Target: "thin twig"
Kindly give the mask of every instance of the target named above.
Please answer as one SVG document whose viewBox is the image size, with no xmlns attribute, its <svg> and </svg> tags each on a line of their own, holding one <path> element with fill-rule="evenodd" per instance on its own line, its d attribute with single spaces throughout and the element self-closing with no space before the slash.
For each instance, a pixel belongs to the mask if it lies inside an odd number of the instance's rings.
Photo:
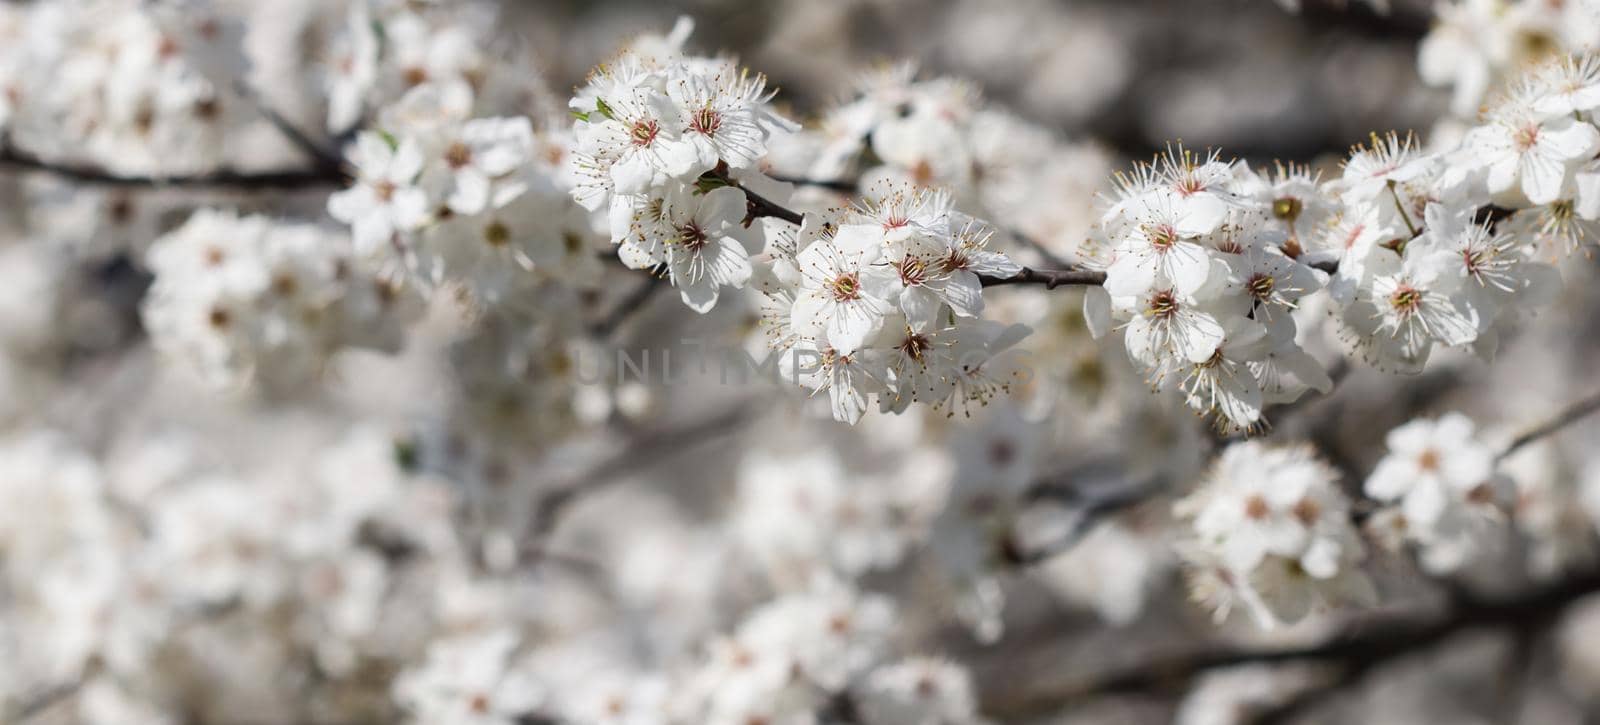
<svg viewBox="0 0 1600 725">
<path fill-rule="evenodd" d="M 1045 479 L 1032 485 L 1024 495 L 1028 501 L 1054 501 L 1068 509 L 1074 518 L 1062 533 L 1044 544 L 1026 547 L 1012 534 L 1001 541 L 1000 557 L 1005 564 L 1017 567 L 1028 567 L 1048 560 L 1073 548 L 1102 520 L 1146 501 L 1163 489 L 1163 481 L 1157 477 L 1132 486 L 1118 477 L 1119 485 L 1091 487 L 1080 484 L 1096 475 L 1092 466 Z"/>
<path fill-rule="evenodd" d="M 85 683 L 85 679 L 82 678 L 51 687 L 22 702 L 4 721 L 20 725 L 40 715 L 77 694 Z"/>
<path fill-rule="evenodd" d="M 1600 392 L 1578 401 L 1561 411 L 1552 419 L 1514 438 L 1497 457 L 1496 461 L 1502 461 L 1522 448 L 1546 436 L 1553 434 L 1595 412 L 1600 409 Z"/>
<path fill-rule="evenodd" d="M 241 79 L 234 83 L 235 91 L 248 102 L 282 134 L 313 161 L 317 168 L 326 172 L 344 174 L 344 164 L 339 154 L 319 144 L 272 107 L 253 88 Z"/>
<path fill-rule="evenodd" d="M 608 337 L 630 318 L 645 308 L 655 292 L 663 287 L 665 280 L 662 275 L 653 273 L 632 292 L 622 300 L 603 318 L 590 327 L 591 333 L 597 337 Z"/>
<path fill-rule="evenodd" d="M 1014 229 L 1008 229 L 1007 233 L 1023 246 L 1029 248 L 1037 254 L 1047 263 L 1058 268 L 1072 267 L 1072 263 L 1059 255 L 1033 237 Z"/>
<path fill-rule="evenodd" d="M 858 188 L 856 182 L 842 179 L 834 180 L 824 180 L 790 176 L 768 174 L 769 178 L 779 182 L 799 186 L 805 186 L 830 190 L 843 194 L 855 194 Z"/>
<path fill-rule="evenodd" d="M 530 520 L 523 550 L 525 554 L 534 554 L 543 549 L 545 540 L 554 531 L 562 514 L 581 497 L 596 492 L 612 482 L 623 472 L 655 461 L 656 457 L 682 452 L 694 445 L 713 440 L 743 425 L 754 411 L 748 405 L 739 405 L 692 423 L 665 430 L 642 433 L 621 445 L 617 453 L 598 464 L 580 477 L 549 492 L 536 505 Z"/>
</svg>

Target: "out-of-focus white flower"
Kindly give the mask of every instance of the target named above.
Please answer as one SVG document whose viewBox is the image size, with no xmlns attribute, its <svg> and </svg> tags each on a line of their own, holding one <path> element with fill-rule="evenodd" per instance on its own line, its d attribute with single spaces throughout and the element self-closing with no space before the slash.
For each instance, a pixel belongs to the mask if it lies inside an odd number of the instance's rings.
<svg viewBox="0 0 1600 725">
<path fill-rule="evenodd" d="M 1364 483 L 1364 492 L 1378 500 L 1397 504 L 1376 526 L 1392 526 L 1404 531 L 1404 539 L 1421 547 L 1421 561 L 1428 570 L 1446 574 L 1466 564 L 1472 555 L 1494 544 L 1493 536 L 1504 515 L 1498 507 L 1510 485 L 1495 469 L 1495 454 L 1478 438 L 1473 421 L 1458 413 L 1449 413 L 1435 420 L 1418 419 L 1390 431 L 1386 438 L 1389 452 Z"/>
<path fill-rule="evenodd" d="M 1195 595 L 1215 607 L 1219 619 L 1229 614 L 1228 604 L 1209 588 L 1218 586 L 1228 599 L 1237 599 L 1263 628 L 1297 621 L 1317 606 L 1370 600 L 1373 587 L 1357 566 L 1366 554 L 1359 535 L 1349 520 L 1349 502 L 1336 483 L 1337 474 L 1305 448 L 1278 448 L 1252 441 L 1232 445 L 1217 459 L 1202 486 L 1174 508 L 1193 529 L 1187 551 L 1197 577 Z M 1202 584 L 1207 575 L 1214 577 L 1213 583 Z"/>
</svg>

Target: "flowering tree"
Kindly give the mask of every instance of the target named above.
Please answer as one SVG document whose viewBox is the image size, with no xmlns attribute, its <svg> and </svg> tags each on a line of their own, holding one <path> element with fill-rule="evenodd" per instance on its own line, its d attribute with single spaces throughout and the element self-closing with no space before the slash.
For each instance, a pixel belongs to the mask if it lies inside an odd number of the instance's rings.
<svg viewBox="0 0 1600 725">
<path fill-rule="evenodd" d="M 0 523 L 0 722 L 108 723 L 782 724 L 939 725 L 998 722 L 1575 720 L 1599 705 L 1599 465 L 1589 451 L 1600 386 L 1592 374 L 1600 210 L 1600 2 L 1454 0 L 1425 16 L 1406 4 L 1241 6 L 1236 24 L 1282 32 L 1326 22 L 1405 41 L 1402 67 L 1426 106 L 1423 131 L 1364 130 L 1347 153 L 1317 143 L 1279 162 L 1092 129 L 1136 73 L 1073 54 L 1078 43 L 974 43 L 1064 21 L 1118 26 L 1116 11 L 939 3 L 941 53 L 973 53 L 979 73 L 1045 68 L 1077 96 L 1026 85 L 1021 100 L 1056 104 L 1080 132 L 1068 138 L 953 77 L 899 63 L 860 72 L 829 101 L 792 97 L 696 32 L 694 20 L 585 43 L 608 16 L 484 1 L 43 0 L 0 8 Z M 773 3 L 772 45 L 804 29 L 869 22 L 829 3 Z M 563 54 L 593 68 L 569 94 L 554 92 Z M 1176 91 L 1151 106 L 1157 123 L 1185 116 Z M 1231 72 L 1184 76 L 1202 91 L 1230 84 Z M 560 31 L 540 43 L 509 32 L 518 22 Z"/>
</svg>

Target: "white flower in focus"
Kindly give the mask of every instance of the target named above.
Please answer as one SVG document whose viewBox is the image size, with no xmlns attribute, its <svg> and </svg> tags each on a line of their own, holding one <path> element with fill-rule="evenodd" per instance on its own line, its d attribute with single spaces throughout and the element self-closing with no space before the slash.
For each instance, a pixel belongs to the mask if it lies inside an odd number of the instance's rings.
<svg viewBox="0 0 1600 725">
<path fill-rule="evenodd" d="M 840 355 L 852 354 L 880 329 L 885 315 L 890 309 L 892 288 L 883 277 L 863 273 L 881 258 L 883 251 L 879 230 L 863 225 L 841 226 L 833 236 L 816 240 L 799 252 L 796 258 L 803 279 L 792 312 L 792 327 L 801 335 L 825 340 L 828 347 Z"/>
<path fill-rule="evenodd" d="M 1534 111 L 1535 100 L 1526 96 L 1532 91 L 1524 90 L 1490 111 L 1487 123 L 1470 131 L 1462 143 L 1473 152 L 1478 162 L 1487 168 L 1487 187 L 1492 194 L 1519 192 L 1533 204 L 1550 203 L 1562 196 L 1579 164 L 1589 160 L 1600 145 L 1600 132 L 1588 122 L 1575 119 L 1568 115 L 1551 118 Z"/>
<path fill-rule="evenodd" d="M 744 230 L 739 226 L 745 212 L 744 193 L 731 187 L 721 187 L 702 194 L 684 191 L 668 197 L 661 213 L 661 224 L 673 234 L 665 242 L 667 270 L 674 286 L 678 288 L 684 303 L 697 312 L 707 313 L 717 302 L 721 287 L 743 288 L 751 276 L 750 253 L 741 238 Z"/>
</svg>

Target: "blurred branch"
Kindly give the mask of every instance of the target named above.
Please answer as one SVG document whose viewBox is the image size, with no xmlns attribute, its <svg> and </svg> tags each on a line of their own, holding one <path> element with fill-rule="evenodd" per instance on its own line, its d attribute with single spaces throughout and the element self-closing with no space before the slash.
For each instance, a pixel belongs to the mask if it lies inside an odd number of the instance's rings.
<svg viewBox="0 0 1600 725">
<path fill-rule="evenodd" d="M 48 688 L 32 697 L 23 700 L 3 721 L 19 725 L 41 715 L 57 705 L 76 695 L 82 688 L 87 678 L 86 674 L 85 677 Z"/>
<path fill-rule="evenodd" d="M 591 326 L 591 333 L 597 337 L 606 337 L 612 334 L 625 322 L 647 306 L 649 301 L 665 282 L 663 274 L 651 272 L 647 279 L 624 298 L 603 318 Z"/>
<path fill-rule="evenodd" d="M 0 168 L 21 171 L 32 171 L 50 174 L 68 181 L 101 186 L 162 188 L 194 187 L 246 191 L 298 190 L 308 187 L 337 187 L 347 183 L 348 179 L 341 170 L 321 168 L 260 172 L 244 172 L 221 170 L 193 175 L 159 176 L 120 175 L 98 167 L 67 162 L 50 161 L 6 143 L 0 145 Z"/>
<path fill-rule="evenodd" d="M 1457 633 L 1479 627 L 1521 627 L 1555 618 L 1573 601 L 1600 591 L 1600 571 L 1592 571 L 1509 598 L 1484 600 L 1461 592 L 1447 614 L 1432 620 L 1420 620 L 1413 614 L 1401 614 L 1361 624 L 1354 632 L 1309 647 L 1277 650 L 1219 649 L 1163 657 L 1099 675 L 1062 683 L 992 703 L 985 711 L 994 716 L 1011 719 L 1047 716 L 1080 701 L 1106 695 L 1181 691 L 1199 675 L 1212 670 L 1248 664 L 1266 664 L 1311 661 L 1336 664 L 1365 671 L 1440 643 Z"/>
<path fill-rule="evenodd" d="M 713 440 L 737 429 L 748 421 L 754 411 L 749 405 L 740 404 L 719 413 L 675 428 L 642 432 L 619 445 L 615 454 L 599 463 L 575 480 L 547 493 L 535 506 L 524 539 L 523 554 L 535 556 L 544 549 L 544 542 L 556 528 L 563 513 L 582 497 L 597 492 L 616 480 L 619 475 L 633 469 L 659 463 L 659 458 L 685 452 L 693 446 Z"/>
<path fill-rule="evenodd" d="M 310 137 L 273 108 L 251 87 L 242 79 L 235 82 L 234 87 L 236 92 L 249 103 L 285 137 L 313 161 L 317 170 L 331 174 L 346 175 L 343 162 L 337 151 L 328 149 L 314 141 Z"/>
<path fill-rule="evenodd" d="M 1024 493 L 1024 499 L 1030 502 L 1051 501 L 1067 508 L 1072 518 L 1065 530 L 1048 542 L 1030 547 L 1019 541 L 1014 533 L 1002 538 L 1000 556 L 1005 564 L 1016 567 L 1025 567 L 1040 563 L 1070 550 L 1102 520 L 1146 501 L 1164 489 L 1163 479 L 1153 478 L 1131 486 L 1119 478 L 1122 485 L 1087 487 L 1076 482 L 1095 473 L 1091 467 L 1052 477 L 1035 484 Z"/>
<path fill-rule="evenodd" d="M 1513 439 L 1497 457 L 1496 461 L 1502 461 L 1522 448 L 1542 438 L 1555 433 L 1595 412 L 1600 409 L 1600 392 L 1579 400 L 1561 411 L 1548 421 L 1529 430 Z"/>
</svg>

